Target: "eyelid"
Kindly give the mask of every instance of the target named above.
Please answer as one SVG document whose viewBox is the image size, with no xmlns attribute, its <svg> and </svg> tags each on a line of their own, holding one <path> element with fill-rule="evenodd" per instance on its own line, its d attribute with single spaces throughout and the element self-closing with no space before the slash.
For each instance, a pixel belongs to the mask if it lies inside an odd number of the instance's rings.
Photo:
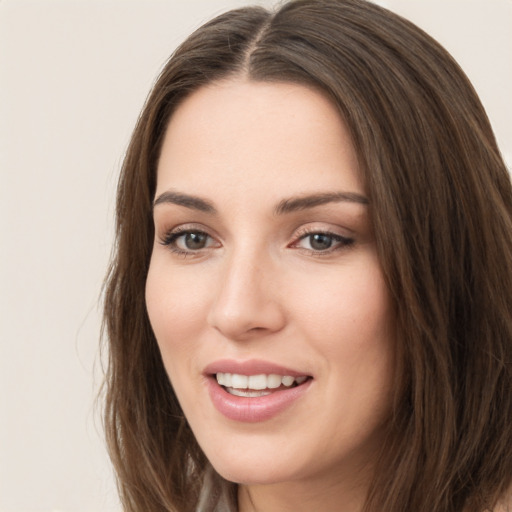
<svg viewBox="0 0 512 512">
<path fill-rule="evenodd" d="M 348 248 L 354 245 L 355 239 L 351 236 L 347 236 L 340 233 L 336 230 L 332 228 L 323 228 L 320 226 L 303 226 L 297 230 L 294 234 L 292 243 L 287 246 L 298 249 L 312 255 L 320 257 L 329 255 L 339 250 Z M 332 238 L 338 242 L 334 247 L 330 247 L 324 250 L 318 250 L 303 248 L 298 245 L 301 241 L 314 234 L 321 234 Z"/>
<path fill-rule="evenodd" d="M 324 223 L 315 222 L 311 222 L 301 226 L 295 230 L 292 236 L 293 239 L 299 239 L 304 237 L 308 235 L 320 233 L 342 238 L 347 239 L 353 238 L 354 232 L 347 228 L 343 228 L 339 226 L 334 227 L 332 224 L 327 225 Z"/>
<path fill-rule="evenodd" d="M 181 234 L 191 232 L 199 232 L 204 233 L 215 239 L 218 239 L 218 237 L 211 229 L 200 223 L 184 223 L 171 226 L 162 224 L 163 225 L 155 230 L 160 240 L 175 234 Z"/>
<path fill-rule="evenodd" d="M 211 233 L 211 230 L 200 224 L 183 224 L 175 227 L 163 230 L 158 236 L 160 244 L 173 253 L 177 254 L 178 256 L 189 257 L 199 256 L 203 255 L 206 251 L 220 247 L 223 245 L 219 242 L 218 237 Z M 203 234 L 207 236 L 211 240 L 215 243 L 210 243 L 207 247 L 196 249 L 183 249 L 179 247 L 176 242 L 180 237 L 190 233 Z"/>
</svg>

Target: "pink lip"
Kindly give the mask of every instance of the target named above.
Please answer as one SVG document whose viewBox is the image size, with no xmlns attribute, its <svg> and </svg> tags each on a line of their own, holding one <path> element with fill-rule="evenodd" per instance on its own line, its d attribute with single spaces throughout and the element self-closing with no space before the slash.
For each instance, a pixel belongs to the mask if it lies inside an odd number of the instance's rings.
<svg viewBox="0 0 512 512">
<path fill-rule="evenodd" d="M 256 360 L 241 362 L 230 360 L 223 360 L 212 363 L 206 367 L 204 373 L 207 378 L 208 393 L 213 404 L 218 411 L 229 419 L 240 422 L 260 422 L 268 420 L 276 416 L 291 406 L 305 394 L 310 386 L 312 379 L 308 379 L 301 385 L 287 389 L 281 389 L 264 396 L 251 398 L 232 395 L 219 385 L 214 374 L 219 372 L 228 373 L 237 373 L 243 375 L 269 374 L 288 375 L 296 377 L 305 375 L 305 374 L 264 361 Z"/>
<path fill-rule="evenodd" d="M 210 364 L 205 368 L 203 373 L 208 376 L 221 372 L 222 373 L 234 373 L 242 375 L 274 374 L 286 376 L 287 375 L 295 377 L 303 376 L 308 374 L 304 373 L 269 362 L 255 359 L 245 361 L 227 360 L 219 360 Z"/>
</svg>

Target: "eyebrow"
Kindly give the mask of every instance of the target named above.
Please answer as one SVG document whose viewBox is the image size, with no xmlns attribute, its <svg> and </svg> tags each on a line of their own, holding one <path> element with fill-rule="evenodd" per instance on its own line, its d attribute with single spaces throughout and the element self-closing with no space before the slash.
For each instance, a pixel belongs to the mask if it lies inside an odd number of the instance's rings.
<svg viewBox="0 0 512 512">
<path fill-rule="evenodd" d="M 350 202 L 365 205 L 369 205 L 369 200 L 364 196 L 360 194 L 348 192 L 328 192 L 324 193 L 319 193 L 286 199 L 279 202 L 275 209 L 275 214 L 279 215 L 307 209 L 334 202 Z"/>
<path fill-rule="evenodd" d="M 368 198 L 360 194 L 348 192 L 326 192 L 324 193 L 317 193 L 303 196 L 293 197 L 281 200 L 276 206 L 274 210 L 274 215 L 281 215 L 311 208 L 334 202 L 347 202 L 365 205 L 369 204 Z M 153 208 L 160 204 L 170 203 L 210 214 L 217 214 L 217 210 L 211 202 L 202 198 L 174 191 L 166 191 L 159 195 L 153 203 Z"/>
<path fill-rule="evenodd" d="M 169 203 L 211 214 L 216 214 L 217 211 L 211 202 L 199 197 L 173 191 L 166 191 L 157 197 L 153 203 L 153 208 L 160 204 Z"/>
</svg>

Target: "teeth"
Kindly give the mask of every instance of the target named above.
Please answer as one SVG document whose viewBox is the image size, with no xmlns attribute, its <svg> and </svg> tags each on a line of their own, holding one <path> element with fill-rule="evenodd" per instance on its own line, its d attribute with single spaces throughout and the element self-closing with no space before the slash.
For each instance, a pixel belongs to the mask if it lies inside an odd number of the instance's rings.
<svg viewBox="0 0 512 512">
<path fill-rule="evenodd" d="M 295 384 L 299 385 L 307 380 L 307 376 L 294 377 L 292 376 L 283 376 L 275 374 L 271 374 L 267 375 L 263 374 L 247 376 L 246 375 L 226 373 L 217 373 L 216 378 L 219 385 L 229 388 L 240 390 L 248 389 L 250 390 L 259 391 L 267 389 L 277 389 L 282 385 L 286 387 L 290 387 Z M 250 394 L 250 392 L 245 394 L 233 393 L 239 396 L 262 396 L 262 394 Z"/>
<path fill-rule="evenodd" d="M 247 387 L 251 389 L 258 390 L 262 390 L 267 388 L 267 380 L 266 375 L 252 375 L 254 376 L 249 376 L 248 380 L 248 384 Z"/>
<path fill-rule="evenodd" d="M 284 386 L 291 386 L 293 383 L 295 379 L 293 377 L 289 376 L 285 376 L 282 378 L 282 382 Z"/>
<path fill-rule="evenodd" d="M 244 375 L 234 374 L 232 374 L 231 379 L 231 387 L 241 389 L 246 389 L 248 386 L 248 377 Z"/>
<path fill-rule="evenodd" d="M 271 374 L 267 376 L 267 387 L 273 389 L 279 388 L 282 383 L 282 379 L 280 375 L 272 374 Z"/>
<path fill-rule="evenodd" d="M 228 392 L 233 395 L 245 397 L 256 397 L 265 396 L 271 394 L 271 392 L 267 390 L 268 391 L 258 390 L 238 389 L 232 388 L 228 388 Z"/>
</svg>

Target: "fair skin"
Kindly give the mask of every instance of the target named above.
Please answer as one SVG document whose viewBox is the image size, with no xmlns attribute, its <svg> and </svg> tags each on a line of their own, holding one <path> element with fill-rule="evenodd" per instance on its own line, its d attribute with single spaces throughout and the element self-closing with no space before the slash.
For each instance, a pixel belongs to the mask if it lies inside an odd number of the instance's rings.
<svg viewBox="0 0 512 512">
<path fill-rule="evenodd" d="M 354 512 L 361 510 L 375 458 L 383 438 L 383 425 L 390 412 L 395 359 L 394 312 L 376 253 L 367 196 L 348 131 L 332 104 L 322 95 L 301 85 L 251 82 L 241 78 L 212 84 L 195 92 L 181 104 L 170 120 L 158 165 L 154 212 L 155 240 L 147 281 L 146 294 L 148 313 L 170 380 L 193 432 L 212 465 L 226 479 L 239 483 L 239 511 L 321 511 Z M 243 376 L 278 373 L 297 378 L 293 385 L 284 380 L 261 391 L 246 389 L 239 381 L 223 384 L 216 381 L 222 371 Z"/>
</svg>

